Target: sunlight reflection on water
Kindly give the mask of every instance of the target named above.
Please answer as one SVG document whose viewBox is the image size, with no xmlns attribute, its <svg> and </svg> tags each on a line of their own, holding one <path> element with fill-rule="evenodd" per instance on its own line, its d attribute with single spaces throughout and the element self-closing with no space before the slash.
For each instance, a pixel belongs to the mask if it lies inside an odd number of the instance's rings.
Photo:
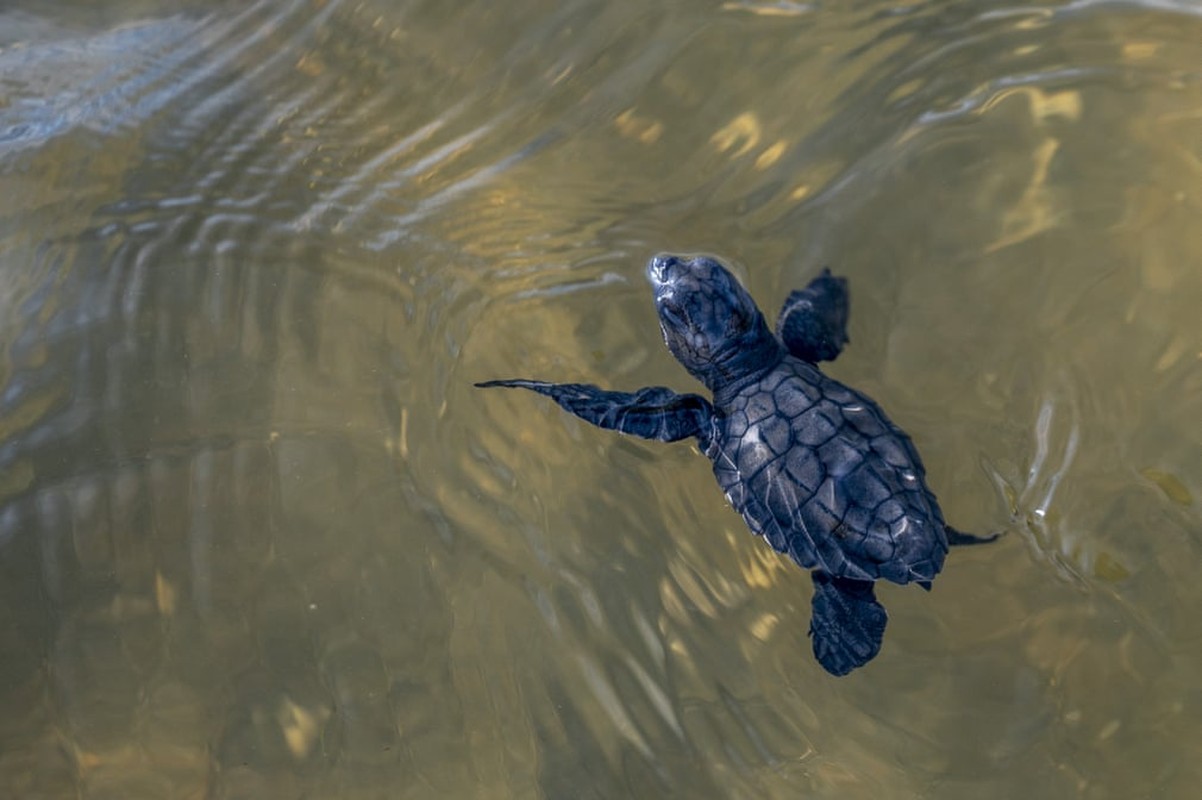
<svg viewBox="0 0 1202 800">
<path fill-rule="evenodd" d="M 0 796 L 89 797 L 1190 797 L 1201 779 L 1197 616 L 1202 476 L 1199 234 L 1202 22 L 1193 3 L 932 4 L 686 3 L 513 3 L 179 2 L 170 8 L 131 1 L 0 10 L 0 272 Z M 642 269 L 648 255 L 677 249 L 727 256 L 767 311 L 826 264 L 852 281 L 851 345 L 829 371 L 878 399 L 916 440 L 949 519 L 966 530 L 1007 532 L 996 546 L 954 553 L 932 594 L 884 586 L 891 624 L 880 658 L 847 679 L 829 679 L 809 654 L 809 579 L 748 534 L 692 448 L 630 441 L 585 426 L 539 398 L 475 393 L 471 382 L 501 375 L 697 390 L 662 346 Z"/>
</svg>

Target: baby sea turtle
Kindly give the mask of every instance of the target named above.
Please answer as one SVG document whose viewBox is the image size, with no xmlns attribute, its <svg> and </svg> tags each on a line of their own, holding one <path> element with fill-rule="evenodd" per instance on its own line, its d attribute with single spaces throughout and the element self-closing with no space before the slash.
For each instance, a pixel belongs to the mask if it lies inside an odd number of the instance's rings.
<svg viewBox="0 0 1202 800">
<path fill-rule="evenodd" d="M 585 384 L 556 384 L 527 380 L 487 381 L 476 386 L 522 387 L 549 396 L 566 410 L 595 425 L 652 440 L 673 441 L 693 437 L 713 463 L 717 482 L 752 531 L 812 573 L 814 588 L 810 632 L 815 657 L 830 674 L 843 675 L 871 660 L 879 651 L 888 614 L 874 596 L 874 581 L 914 582 L 927 589 L 941 569 L 949 546 L 991 541 L 959 532 L 946 524 L 935 497 L 926 484 L 923 464 L 911 441 L 870 398 L 821 373 L 816 364 L 836 358 L 845 342 L 849 303 L 846 280 L 825 272 L 785 300 L 774 335 L 749 293 L 723 265 L 713 258 L 659 255 L 647 267 L 664 341 L 683 366 L 713 392 L 713 400 L 656 386 L 625 394 Z"/>
</svg>

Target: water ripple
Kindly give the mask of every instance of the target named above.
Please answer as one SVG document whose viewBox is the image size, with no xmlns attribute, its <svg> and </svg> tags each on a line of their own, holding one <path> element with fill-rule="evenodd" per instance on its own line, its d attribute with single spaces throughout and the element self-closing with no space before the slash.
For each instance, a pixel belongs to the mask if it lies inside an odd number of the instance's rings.
<svg viewBox="0 0 1202 800">
<path fill-rule="evenodd" d="M 782 796 L 1174 794 L 1198 783 L 1179 744 L 1199 739 L 1190 694 L 1198 660 L 1199 460 L 1197 282 L 1197 17 L 1187 3 L 1068 3 L 1059 5 L 733 2 L 713 4 L 284 1 L 88 11 L 0 12 L 0 66 L 9 95 L 0 110 L 0 392 L 0 795 L 375 796 L 399 788 L 416 796 L 607 796 Z M 852 277 L 852 344 L 830 371 L 876 395 L 918 441 L 949 517 L 972 529 L 1018 528 L 994 547 L 954 554 L 931 595 L 889 586 L 890 634 L 879 661 L 846 681 L 826 680 L 809 656 L 807 576 L 757 543 L 714 488 L 708 464 L 688 447 L 632 442 L 583 425 L 538 398 L 474 392 L 471 381 L 510 375 L 695 389 L 661 346 L 641 266 L 653 251 L 677 248 L 730 255 L 767 308 L 824 263 Z"/>
</svg>

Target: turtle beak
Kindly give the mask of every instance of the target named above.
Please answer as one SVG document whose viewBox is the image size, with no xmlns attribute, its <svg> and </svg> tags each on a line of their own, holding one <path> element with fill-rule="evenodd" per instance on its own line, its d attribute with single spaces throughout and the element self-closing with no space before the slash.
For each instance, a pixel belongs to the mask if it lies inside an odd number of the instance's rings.
<svg viewBox="0 0 1202 800">
<path fill-rule="evenodd" d="M 675 329 L 685 324 L 686 319 L 676 302 L 676 281 L 679 276 L 680 259 L 672 255 L 662 254 L 651 259 L 647 267 L 647 274 L 653 288 L 655 306 L 662 323 L 666 323 Z"/>
<path fill-rule="evenodd" d="M 678 267 L 682 262 L 678 257 L 668 254 L 659 254 L 650 260 L 647 267 L 648 278 L 657 289 L 670 281 L 672 276 L 673 268 Z"/>
</svg>

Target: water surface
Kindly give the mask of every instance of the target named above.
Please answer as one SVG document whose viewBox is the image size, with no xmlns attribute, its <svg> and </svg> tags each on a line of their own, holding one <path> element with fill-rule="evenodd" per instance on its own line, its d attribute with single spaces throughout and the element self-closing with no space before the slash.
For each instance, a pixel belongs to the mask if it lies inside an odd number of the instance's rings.
<svg viewBox="0 0 1202 800">
<path fill-rule="evenodd" d="M 0 10 L 0 744 L 0 795 L 31 798 L 594 797 L 1068 798 L 1193 797 L 1202 778 L 1202 581 L 1202 323 L 1202 16 L 1193 2 L 944 3 L 638 2 L 121 2 L 14 3 Z M 660 250 L 710 251 L 732 260 L 768 313 L 826 264 L 852 281 L 851 344 L 829 372 L 875 396 L 915 438 L 949 518 L 964 530 L 1005 532 L 999 544 L 953 554 L 933 591 L 883 586 L 891 620 L 882 655 L 847 679 L 826 676 L 809 653 L 810 579 L 749 535 L 691 446 L 636 442 L 585 426 L 533 395 L 473 391 L 472 381 L 509 376 L 697 389 L 660 344 L 642 264 Z"/>
</svg>

